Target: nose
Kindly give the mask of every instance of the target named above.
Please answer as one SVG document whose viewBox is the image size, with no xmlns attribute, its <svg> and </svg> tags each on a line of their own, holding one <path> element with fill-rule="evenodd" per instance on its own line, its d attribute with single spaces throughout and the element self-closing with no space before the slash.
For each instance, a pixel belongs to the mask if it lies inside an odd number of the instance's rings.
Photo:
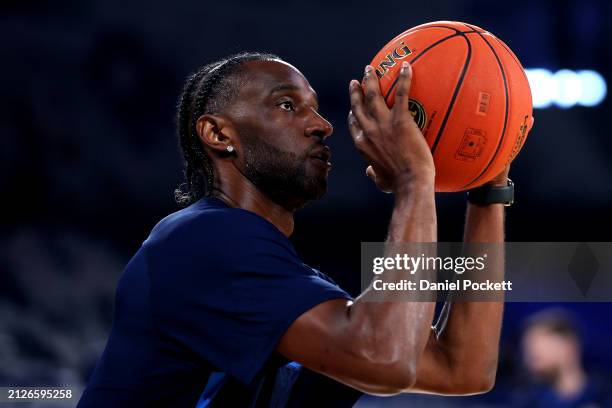
<svg viewBox="0 0 612 408">
<path fill-rule="evenodd" d="M 330 122 L 321 116 L 318 112 L 314 112 L 315 117 L 313 118 L 311 123 L 305 130 L 305 134 L 310 137 L 316 137 L 324 140 L 328 137 L 333 133 L 333 127 Z"/>
</svg>

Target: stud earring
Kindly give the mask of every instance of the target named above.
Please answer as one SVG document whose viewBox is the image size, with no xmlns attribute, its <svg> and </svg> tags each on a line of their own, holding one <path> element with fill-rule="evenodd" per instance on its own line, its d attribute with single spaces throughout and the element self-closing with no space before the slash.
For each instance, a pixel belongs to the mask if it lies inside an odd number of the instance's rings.
<svg viewBox="0 0 612 408">
<path fill-rule="evenodd" d="M 232 145 L 229 145 L 226 147 L 226 151 L 229 153 L 233 153 L 235 149 Z"/>
</svg>

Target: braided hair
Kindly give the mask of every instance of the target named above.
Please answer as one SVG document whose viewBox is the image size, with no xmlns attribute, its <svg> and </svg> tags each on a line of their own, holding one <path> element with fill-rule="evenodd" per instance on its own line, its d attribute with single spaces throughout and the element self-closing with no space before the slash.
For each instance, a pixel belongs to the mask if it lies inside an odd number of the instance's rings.
<svg viewBox="0 0 612 408">
<path fill-rule="evenodd" d="M 202 67 L 186 79 L 178 104 L 176 117 L 177 135 L 184 162 L 184 180 L 175 191 L 175 200 L 181 206 L 188 206 L 203 197 L 211 194 L 214 185 L 215 177 L 213 164 L 210 157 L 204 149 L 196 130 L 196 123 L 202 115 L 218 112 L 225 108 L 237 96 L 239 89 L 239 81 L 237 77 L 242 71 L 244 62 L 252 61 L 281 60 L 277 55 L 255 52 L 247 52 L 230 56 Z"/>
</svg>

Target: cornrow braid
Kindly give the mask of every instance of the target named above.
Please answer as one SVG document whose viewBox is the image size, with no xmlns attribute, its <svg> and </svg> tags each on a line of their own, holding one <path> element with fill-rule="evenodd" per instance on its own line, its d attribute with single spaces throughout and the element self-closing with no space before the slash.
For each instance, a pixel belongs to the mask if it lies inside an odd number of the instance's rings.
<svg viewBox="0 0 612 408">
<path fill-rule="evenodd" d="M 255 52 L 247 52 L 230 56 L 202 67 L 186 79 L 179 100 L 176 117 L 177 135 L 184 162 L 184 180 L 175 191 L 175 200 L 181 206 L 188 206 L 203 197 L 211 194 L 215 179 L 214 168 L 212 160 L 203 147 L 196 130 L 196 124 L 199 118 L 203 115 L 222 111 L 237 96 L 239 88 L 237 77 L 241 72 L 244 63 L 250 61 L 281 60 L 278 56 L 272 54 Z"/>
</svg>

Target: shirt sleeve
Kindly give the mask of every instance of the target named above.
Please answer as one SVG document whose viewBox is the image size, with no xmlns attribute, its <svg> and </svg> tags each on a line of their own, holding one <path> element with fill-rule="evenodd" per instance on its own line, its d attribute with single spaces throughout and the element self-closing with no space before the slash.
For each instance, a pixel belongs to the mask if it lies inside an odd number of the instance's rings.
<svg viewBox="0 0 612 408">
<path fill-rule="evenodd" d="M 196 357 L 247 384 L 259 373 L 289 326 L 302 314 L 316 305 L 328 300 L 340 298 L 350 299 L 349 295 L 330 280 L 324 279 L 319 272 L 302 263 L 290 243 L 271 223 L 247 211 L 231 209 L 217 215 L 192 222 L 187 227 L 179 228 L 162 242 L 150 245 L 147 249 L 148 262 L 152 285 L 151 294 L 159 330 L 191 351 Z"/>
</svg>

